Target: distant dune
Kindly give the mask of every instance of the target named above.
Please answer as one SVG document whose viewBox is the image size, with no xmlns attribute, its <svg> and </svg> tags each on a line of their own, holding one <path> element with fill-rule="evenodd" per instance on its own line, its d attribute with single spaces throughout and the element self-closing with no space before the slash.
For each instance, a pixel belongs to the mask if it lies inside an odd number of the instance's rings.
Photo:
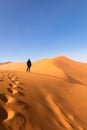
<svg viewBox="0 0 87 130">
<path fill-rule="evenodd" d="M 1 71 L 2 70 L 10 70 L 21 71 L 25 71 L 26 67 L 26 63 L 22 62 L 9 62 L 11 63 L 3 64 L 0 66 Z"/>
<path fill-rule="evenodd" d="M 0 65 L 11 63 L 13 62 L 9 61 L 7 62 L 0 62 Z"/>
<path fill-rule="evenodd" d="M 6 64 L 0 65 L 0 130 L 87 130 L 87 64 L 85 63 L 78 62 L 67 58 L 68 57 L 62 56 L 58 56 L 58 57 L 42 59 L 32 63 L 31 72 L 26 72 L 26 63 L 22 62 L 13 62 Z"/>
</svg>

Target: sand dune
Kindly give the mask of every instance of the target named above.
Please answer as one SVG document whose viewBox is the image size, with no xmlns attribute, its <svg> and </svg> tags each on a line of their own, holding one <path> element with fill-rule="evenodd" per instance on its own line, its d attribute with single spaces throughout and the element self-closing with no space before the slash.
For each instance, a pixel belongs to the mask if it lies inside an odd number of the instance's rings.
<svg viewBox="0 0 87 130">
<path fill-rule="evenodd" d="M 32 63 L 31 72 L 26 72 L 26 63 L 12 63 L 4 64 L 0 66 L 0 130 L 87 130 L 87 79 L 86 81 L 87 73 L 87 64 L 71 60 L 66 57 L 62 56 L 58 57 L 42 59 Z"/>
</svg>

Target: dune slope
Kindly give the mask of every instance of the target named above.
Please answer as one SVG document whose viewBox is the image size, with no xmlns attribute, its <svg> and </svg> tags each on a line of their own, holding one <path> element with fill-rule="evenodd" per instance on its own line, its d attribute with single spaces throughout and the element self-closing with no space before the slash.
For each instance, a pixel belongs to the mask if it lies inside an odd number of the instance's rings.
<svg viewBox="0 0 87 130">
<path fill-rule="evenodd" d="M 25 71 L 26 69 L 26 64 L 24 63 L 12 63 L 0 66 L 0 120 L 0 130 L 86 130 L 87 128 L 87 83 L 86 78 L 87 72 L 87 64 L 81 63 L 74 61 L 62 56 L 58 57 L 57 57 L 50 59 L 46 59 L 40 60 L 34 63 L 33 64 L 30 73 Z"/>
</svg>

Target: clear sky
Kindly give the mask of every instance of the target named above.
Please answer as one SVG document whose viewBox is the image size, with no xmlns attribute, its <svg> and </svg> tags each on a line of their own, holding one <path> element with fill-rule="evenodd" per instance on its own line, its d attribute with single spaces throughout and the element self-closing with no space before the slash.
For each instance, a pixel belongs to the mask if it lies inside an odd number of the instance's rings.
<svg viewBox="0 0 87 130">
<path fill-rule="evenodd" d="M 33 61 L 47 57 L 50 58 L 50 57 L 54 57 L 60 55 L 64 55 L 72 59 L 84 62 L 87 62 L 87 0 L 0 0 L 0 61 L 26 61 L 29 57 Z"/>
</svg>

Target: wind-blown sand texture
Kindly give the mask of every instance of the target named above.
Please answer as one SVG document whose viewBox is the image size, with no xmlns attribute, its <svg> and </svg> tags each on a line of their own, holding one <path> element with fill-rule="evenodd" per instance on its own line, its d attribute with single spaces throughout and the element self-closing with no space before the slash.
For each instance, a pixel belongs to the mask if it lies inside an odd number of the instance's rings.
<svg viewBox="0 0 87 130">
<path fill-rule="evenodd" d="M 26 72 L 26 63 L 12 63 L 4 64 L 0 66 L 0 130 L 87 130 L 87 65 L 86 63 L 82 63 L 71 60 L 63 56 L 59 56 L 61 57 L 55 57 L 51 59 L 44 59 L 37 61 L 33 63 L 32 64 L 31 72 Z"/>
</svg>

